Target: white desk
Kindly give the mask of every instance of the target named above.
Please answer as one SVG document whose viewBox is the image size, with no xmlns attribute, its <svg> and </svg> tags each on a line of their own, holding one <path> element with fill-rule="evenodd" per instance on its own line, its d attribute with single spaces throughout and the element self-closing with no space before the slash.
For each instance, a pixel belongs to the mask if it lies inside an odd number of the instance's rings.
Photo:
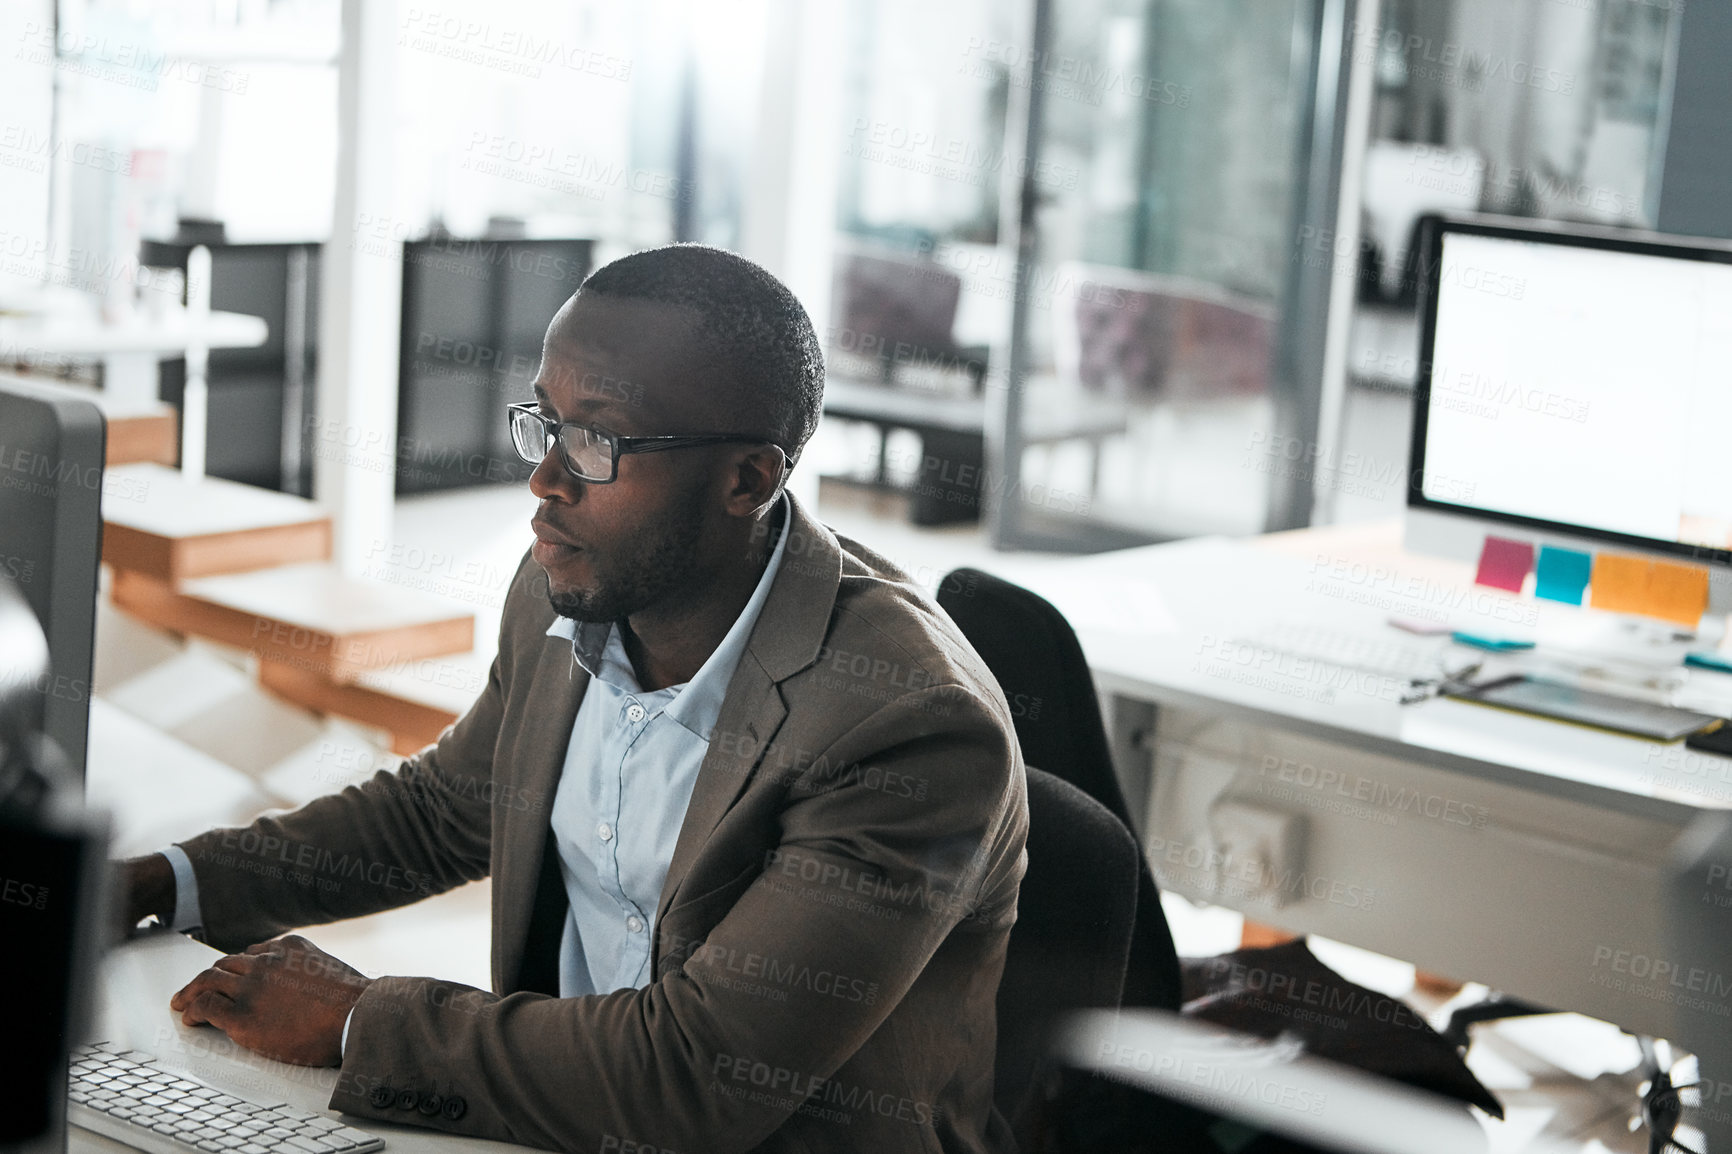
<svg viewBox="0 0 1732 1154">
<path fill-rule="evenodd" d="M 339 1072 L 333 1068 L 297 1067 L 269 1060 L 235 1045 L 213 1027 L 184 1027 L 168 1005 L 169 997 L 221 954 L 181 934 L 162 933 L 135 940 L 111 952 L 105 960 L 94 1039 L 111 1041 L 155 1055 L 160 1065 L 252 1101 L 266 1104 L 281 1103 L 338 1116 L 325 1108 Z M 345 1116 L 350 1124 L 385 1138 L 387 1154 L 454 1154 L 458 1151 L 522 1151 L 527 1147 L 444 1134 L 423 1128 L 395 1125 L 368 1118 Z M 69 1152 L 122 1152 L 129 1148 L 90 1131 L 74 1128 L 69 1130 Z"/>
<path fill-rule="evenodd" d="M 101 360 L 105 365 L 104 390 L 116 401 L 135 404 L 157 400 L 157 367 L 160 360 L 184 355 L 191 345 L 198 344 L 207 349 L 257 347 L 266 341 L 269 327 L 261 317 L 213 310 L 200 324 L 194 321 L 186 308 L 174 305 L 158 314 L 140 310 L 113 324 L 88 311 L 61 311 L 32 315 L 0 316 L 0 359 L 34 362 L 64 360 Z"/>
<path fill-rule="evenodd" d="M 1653 961 L 1664 958 L 1661 885 L 1672 842 L 1698 809 L 1732 807 L 1732 759 L 1450 700 L 1400 706 L 1370 682 L 1335 684 L 1330 670 L 1252 655 L 1218 643 L 1268 621 L 1298 622 L 1414 640 L 1384 624 L 1390 616 L 1437 617 L 1483 633 L 1509 631 L 1508 616 L 1582 612 L 1471 587 L 1468 566 L 1401 555 L 1395 524 L 1280 535 L 1248 542 L 1204 539 L 1101 555 L 1028 573 L 1026 582 L 1072 619 L 1108 709 L 1115 754 L 1135 811 L 1146 806 L 1145 845 L 1162 886 L 1295 932 L 1313 932 L 1408 960 L 1431 972 L 1479 982 L 1540 1004 L 1586 1013 L 1635 1031 L 1674 1037 L 1673 999 L 1688 993 L 1650 975 Z M 1234 803 L 1277 822 L 1296 816 L 1299 847 L 1280 869 L 1249 866 L 1257 839 L 1233 827 Z M 1702 673 L 1700 688 L 1732 700 L 1732 676 Z"/>
</svg>

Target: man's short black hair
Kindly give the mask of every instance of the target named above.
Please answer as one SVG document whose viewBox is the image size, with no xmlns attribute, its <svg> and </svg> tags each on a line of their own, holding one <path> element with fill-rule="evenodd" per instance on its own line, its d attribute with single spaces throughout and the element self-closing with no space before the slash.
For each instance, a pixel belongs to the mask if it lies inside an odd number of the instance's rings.
<svg viewBox="0 0 1732 1154">
<path fill-rule="evenodd" d="M 794 461 L 818 424 L 825 376 L 821 347 L 809 316 L 793 293 L 765 268 L 741 256 L 712 246 L 685 243 L 644 250 L 616 260 L 593 272 L 582 284 L 577 295 L 644 300 L 691 309 L 698 318 L 697 337 L 706 345 L 705 351 L 725 363 L 738 383 L 766 403 L 767 430 Z"/>
</svg>

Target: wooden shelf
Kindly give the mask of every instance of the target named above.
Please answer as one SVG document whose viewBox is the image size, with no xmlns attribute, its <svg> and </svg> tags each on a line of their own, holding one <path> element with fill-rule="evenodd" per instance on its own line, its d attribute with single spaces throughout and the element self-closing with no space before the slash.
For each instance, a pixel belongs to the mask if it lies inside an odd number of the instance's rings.
<svg viewBox="0 0 1732 1154">
<path fill-rule="evenodd" d="M 348 683 L 336 681 L 311 670 L 265 658 L 259 664 L 259 684 L 285 700 L 317 712 L 335 715 L 385 730 L 392 738 L 392 751 L 403 756 L 411 755 L 437 740 L 440 734 L 460 716 L 462 712 L 377 687 L 365 681 Z"/>
<path fill-rule="evenodd" d="M 172 585 L 197 578 L 246 572 L 280 565 L 327 560 L 331 556 L 332 532 L 329 518 L 318 505 L 306 499 L 214 478 L 189 481 L 177 470 L 153 464 L 135 464 L 111 468 L 105 481 L 103 559 L 118 571 L 132 571 Z"/>
<path fill-rule="evenodd" d="M 144 411 L 108 414 L 105 462 L 108 467 L 139 463 L 149 463 L 172 466 L 178 462 L 178 415 L 173 406 L 159 402 Z"/>
<path fill-rule="evenodd" d="M 193 579 L 176 586 L 137 570 L 116 568 L 112 589 L 114 604 L 148 622 L 179 633 L 203 637 L 252 652 L 263 661 L 271 661 L 336 682 L 351 682 L 363 673 L 421 659 L 469 652 L 474 646 L 474 616 L 450 608 L 441 600 L 372 581 L 346 578 L 331 564 L 298 564 L 240 574 Z"/>
</svg>

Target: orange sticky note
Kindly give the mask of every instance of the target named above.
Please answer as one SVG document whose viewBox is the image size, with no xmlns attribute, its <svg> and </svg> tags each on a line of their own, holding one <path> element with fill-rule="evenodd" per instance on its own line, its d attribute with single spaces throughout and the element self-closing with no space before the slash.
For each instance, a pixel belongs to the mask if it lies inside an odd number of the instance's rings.
<svg viewBox="0 0 1732 1154">
<path fill-rule="evenodd" d="M 1594 559 L 1591 582 L 1592 608 L 1649 616 L 1690 626 L 1698 623 L 1708 604 L 1708 571 L 1703 567 L 1615 554 L 1597 554 Z"/>
<path fill-rule="evenodd" d="M 1708 608 L 1709 594 L 1709 573 L 1705 567 L 1664 561 L 1652 561 L 1649 577 L 1649 590 L 1652 615 L 1690 627 L 1696 626 Z"/>
<path fill-rule="evenodd" d="M 1592 608 L 1615 612 L 1645 613 L 1648 560 L 1643 558 L 1623 555 L 1599 553 L 1594 557 L 1590 583 Z"/>
</svg>

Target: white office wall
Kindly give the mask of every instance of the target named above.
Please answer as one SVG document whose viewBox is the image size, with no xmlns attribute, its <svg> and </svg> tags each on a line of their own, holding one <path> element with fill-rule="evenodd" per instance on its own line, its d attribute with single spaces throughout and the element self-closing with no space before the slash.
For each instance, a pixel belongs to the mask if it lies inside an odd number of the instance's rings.
<svg viewBox="0 0 1732 1154">
<path fill-rule="evenodd" d="M 51 138 L 53 99 L 52 43 L 47 34 L 52 25 L 53 0 L 12 0 L 0 5 L 0 47 L 6 62 L 0 69 L 0 292 L 39 284 L 46 275 L 50 241 Z"/>
</svg>

